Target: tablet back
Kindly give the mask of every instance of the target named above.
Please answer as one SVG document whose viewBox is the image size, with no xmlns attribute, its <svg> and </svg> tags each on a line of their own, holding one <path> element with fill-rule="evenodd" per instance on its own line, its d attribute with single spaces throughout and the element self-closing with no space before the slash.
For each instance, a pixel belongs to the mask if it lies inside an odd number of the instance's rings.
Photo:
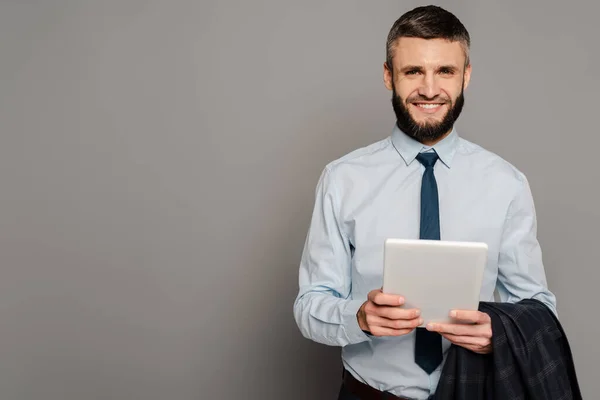
<svg viewBox="0 0 600 400">
<path fill-rule="evenodd" d="M 429 322 L 457 322 L 448 316 L 451 309 L 477 310 L 485 265 L 487 260 L 488 244 L 475 242 L 459 242 L 428 240 L 387 239 L 384 246 L 384 259 L 383 292 L 402 295 L 405 299 L 404 308 L 419 308 L 425 325 Z"/>
</svg>

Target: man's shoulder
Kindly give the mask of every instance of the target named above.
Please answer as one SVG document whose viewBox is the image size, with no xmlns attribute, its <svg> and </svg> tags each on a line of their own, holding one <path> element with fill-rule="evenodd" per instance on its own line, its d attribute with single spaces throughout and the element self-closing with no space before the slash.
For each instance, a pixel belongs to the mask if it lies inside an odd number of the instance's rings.
<svg viewBox="0 0 600 400">
<path fill-rule="evenodd" d="M 459 140 L 458 153 L 463 156 L 465 161 L 477 168 L 487 173 L 502 177 L 516 180 L 519 183 L 523 183 L 527 180 L 525 174 L 515 165 L 497 153 L 478 144 L 461 137 Z"/>
<path fill-rule="evenodd" d="M 379 163 L 387 157 L 386 152 L 390 149 L 391 143 L 391 139 L 388 135 L 388 137 L 359 148 L 357 148 L 345 154 L 338 158 L 331 161 L 326 165 L 326 169 L 330 171 L 348 166 L 357 166 L 375 164 Z"/>
</svg>

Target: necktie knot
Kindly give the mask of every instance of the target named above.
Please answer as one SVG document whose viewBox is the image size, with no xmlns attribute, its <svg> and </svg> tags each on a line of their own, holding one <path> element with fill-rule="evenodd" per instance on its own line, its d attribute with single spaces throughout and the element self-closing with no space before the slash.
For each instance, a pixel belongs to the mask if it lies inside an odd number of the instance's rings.
<svg viewBox="0 0 600 400">
<path fill-rule="evenodd" d="M 416 158 L 425 168 L 432 168 L 435 164 L 439 157 L 437 153 L 433 152 L 429 152 L 431 153 L 419 153 Z"/>
</svg>

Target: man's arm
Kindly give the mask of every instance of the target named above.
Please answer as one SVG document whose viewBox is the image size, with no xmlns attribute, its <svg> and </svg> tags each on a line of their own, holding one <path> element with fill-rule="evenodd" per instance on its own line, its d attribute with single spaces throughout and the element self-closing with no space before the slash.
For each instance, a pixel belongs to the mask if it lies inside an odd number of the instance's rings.
<svg viewBox="0 0 600 400">
<path fill-rule="evenodd" d="M 325 168 L 317 184 L 315 203 L 310 226 L 302 255 L 299 271 L 299 292 L 294 305 L 294 315 L 298 326 L 304 337 L 323 344 L 334 346 L 343 346 L 363 342 L 371 339 L 360 328 L 357 319 L 357 312 L 366 299 L 351 299 L 351 244 L 341 228 L 338 218 L 339 214 L 340 199 L 331 176 L 330 168 Z"/>
<path fill-rule="evenodd" d="M 531 192 L 525 176 L 521 175 L 521 184 L 510 205 L 502 234 L 498 265 L 498 279 L 497 286 L 501 301 L 509 303 L 516 303 L 523 299 L 532 298 L 539 300 L 547 306 L 556 314 L 555 296 L 549 291 L 547 287 L 540 246 L 537 239 L 537 231 L 536 216 Z M 490 317 L 485 313 L 477 311 L 454 310 L 457 314 L 451 316 L 472 324 L 467 325 L 457 324 L 429 324 L 426 329 L 438 332 L 451 342 L 480 354 L 487 354 L 493 351 L 491 338 L 493 334 Z"/>
<path fill-rule="evenodd" d="M 542 253 L 537 237 L 537 223 L 534 203 L 529 184 L 525 176 L 521 175 L 521 186 L 510 205 L 501 240 L 498 264 L 498 278 L 497 287 L 501 302 L 516 303 L 522 299 L 531 298 L 539 300 L 547 306 L 556 314 L 556 300 L 554 294 L 548 290 L 545 272 L 542 260 Z"/>
</svg>

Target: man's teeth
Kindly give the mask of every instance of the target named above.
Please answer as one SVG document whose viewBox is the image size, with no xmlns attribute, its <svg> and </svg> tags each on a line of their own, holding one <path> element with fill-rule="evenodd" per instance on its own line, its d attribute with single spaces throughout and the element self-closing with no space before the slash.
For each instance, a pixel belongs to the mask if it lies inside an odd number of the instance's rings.
<svg viewBox="0 0 600 400">
<path fill-rule="evenodd" d="M 441 105 L 442 104 L 415 104 L 419 107 L 429 109 L 435 108 Z"/>
</svg>

